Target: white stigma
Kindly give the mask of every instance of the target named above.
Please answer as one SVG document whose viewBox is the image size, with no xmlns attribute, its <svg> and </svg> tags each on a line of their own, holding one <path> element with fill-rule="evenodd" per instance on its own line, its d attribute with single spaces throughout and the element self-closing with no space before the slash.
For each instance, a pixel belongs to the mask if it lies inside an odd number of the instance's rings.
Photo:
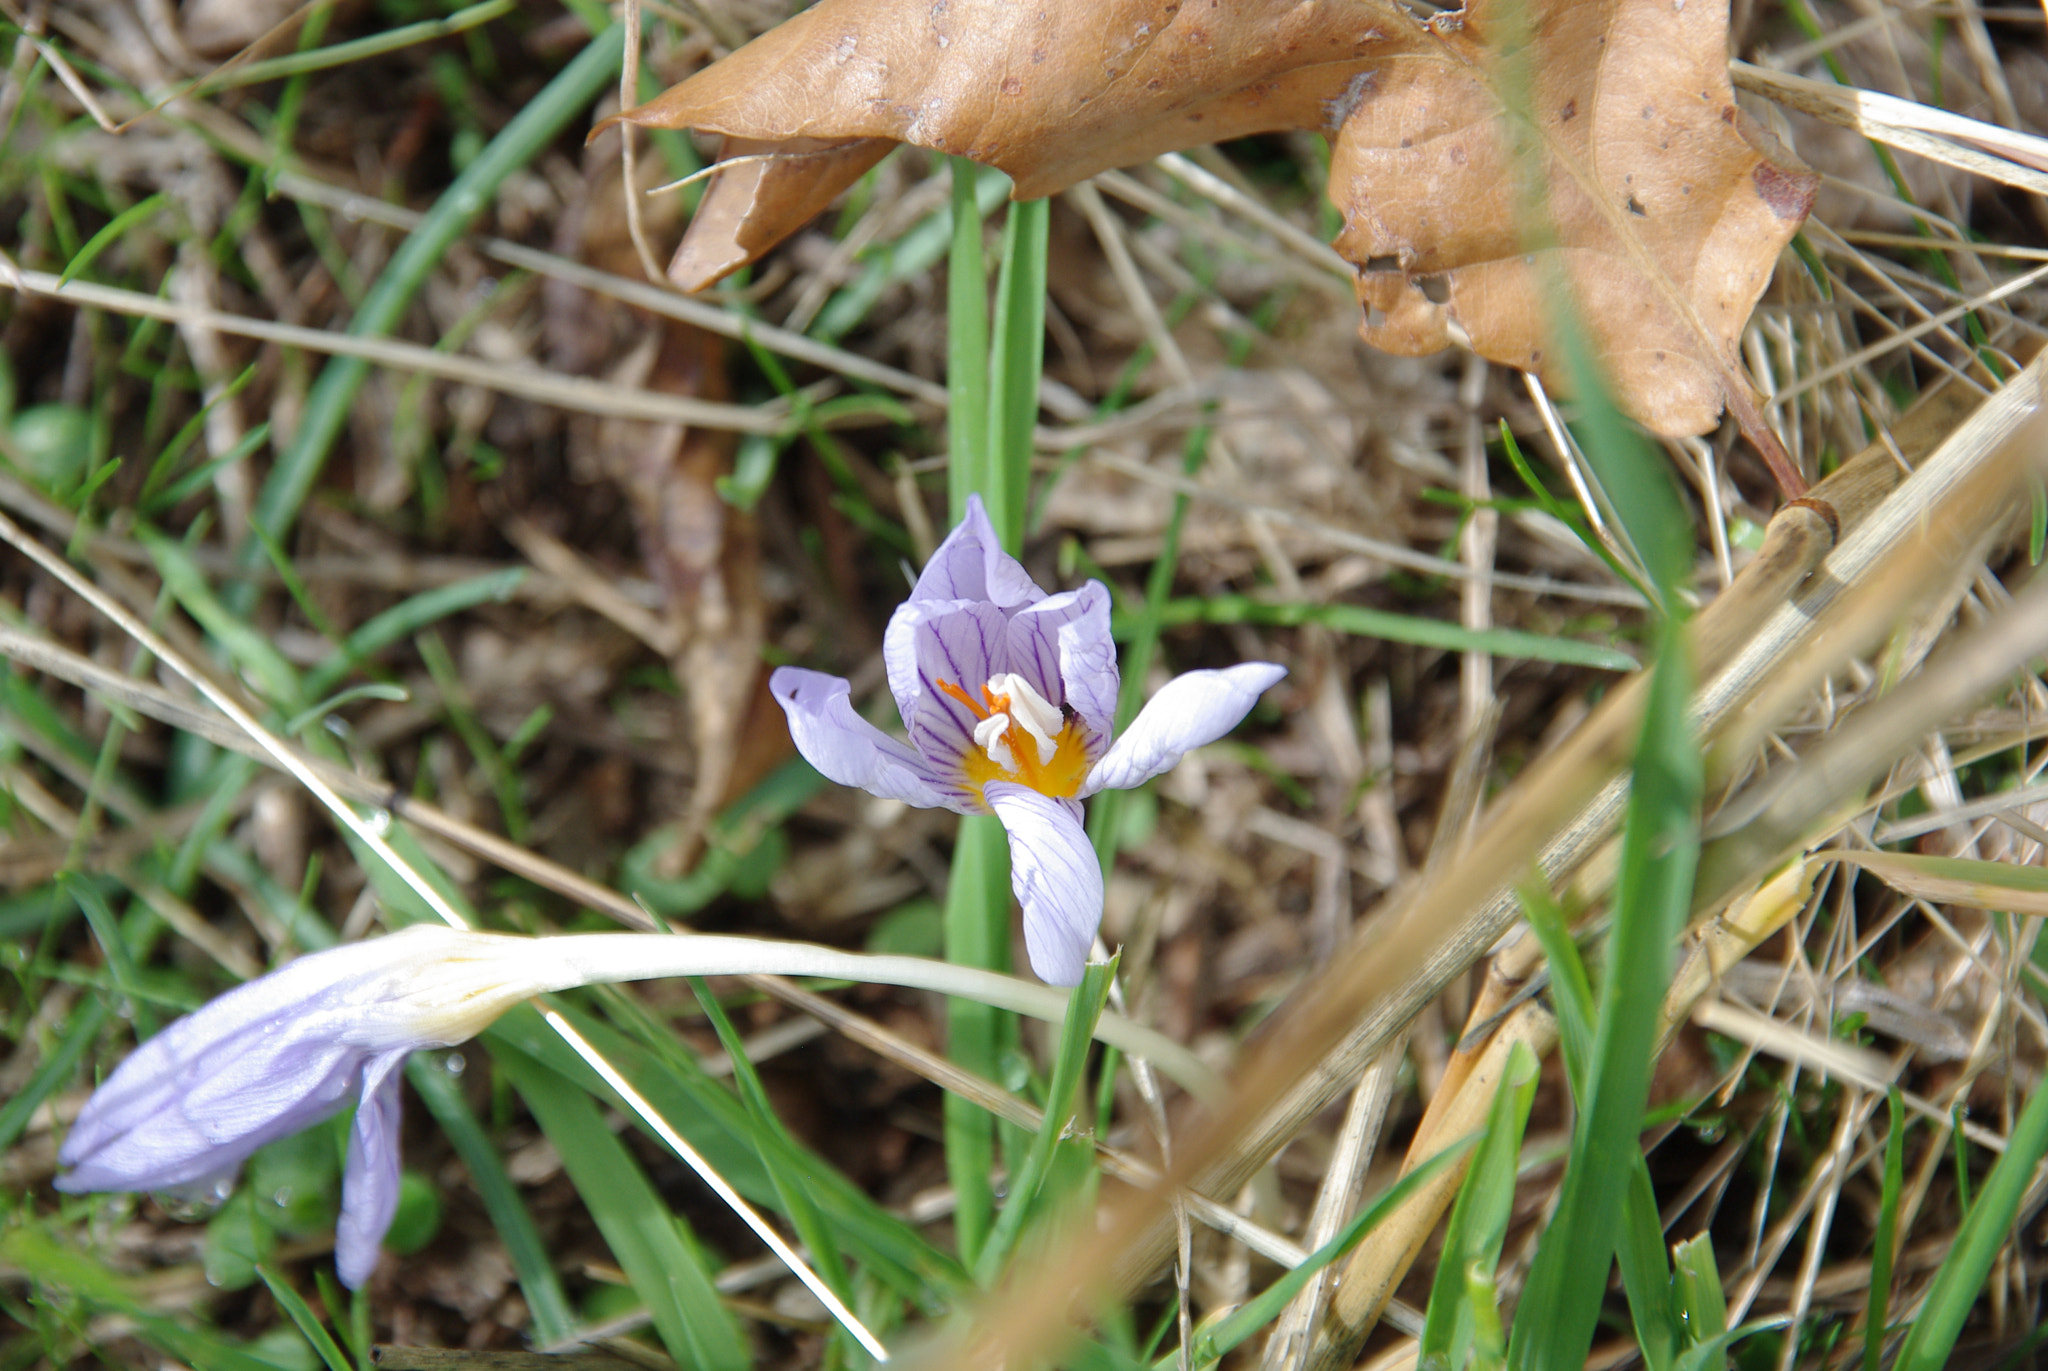
<svg viewBox="0 0 2048 1371">
<path fill-rule="evenodd" d="M 988 680 L 987 689 L 991 695 L 1008 699 L 1008 713 L 995 713 L 976 727 L 974 741 L 1007 770 L 1014 770 L 1014 758 L 1003 735 L 1011 718 L 1029 734 L 1035 742 L 1040 765 L 1049 765 L 1058 752 L 1058 736 L 1065 724 L 1061 711 L 1040 695 L 1026 679 L 1015 673 L 999 673 Z M 999 745 L 1003 755 L 996 753 Z"/>
</svg>

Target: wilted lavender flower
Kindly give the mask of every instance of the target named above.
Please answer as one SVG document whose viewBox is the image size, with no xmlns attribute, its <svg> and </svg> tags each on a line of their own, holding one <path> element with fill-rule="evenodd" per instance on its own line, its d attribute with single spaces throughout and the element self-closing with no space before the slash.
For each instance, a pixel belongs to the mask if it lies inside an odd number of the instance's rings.
<svg viewBox="0 0 2048 1371">
<path fill-rule="evenodd" d="M 970 497 L 964 519 L 942 544 L 887 627 L 883 657 L 912 745 L 892 740 L 853 711 L 848 681 L 818 672 L 784 666 L 770 680 L 799 751 L 827 778 L 917 806 L 999 816 L 1010 837 L 1013 888 L 1023 908 L 1026 944 L 1034 972 L 1051 985 L 1078 984 L 1102 914 L 1104 880 L 1081 824 L 1080 800 L 1108 788 L 1131 788 L 1175 766 L 1186 752 L 1220 738 L 1241 720 L 1262 692 L 1285 676 L 1285 668 L 1267 662 L 1186 673 L 1170 681 L 1148 702 L 1125 735 L 1111 743 L 1120 678 L 1110 630 L 1110 594 L 1099 581 L 1050 597 L 1002 550 L 979 499 Z"/>
<path fill-rule="evenodd" d="M 70 1192 L 158 1190 L 202 1185 L 230 1178 L 255 1150 L 329 1117 L 359 1097 L 345 1168 L 335 1250 L 339 1276 L 352 1289 L 368 1279 L 400 1195 L 399 1068 L 412 1050 L 448 1046 L 473 1037 L 513 1003 L 541 991 L 576 983 L 577 970 L 529 940 L 424 925 L 298 958 L 279 970 L 240 986 L 175 1022 L 138 1047 L 94 1093 L 67 1136 L 58 1161 L 70 1170 L 55 1185 Z"/>
</svg>

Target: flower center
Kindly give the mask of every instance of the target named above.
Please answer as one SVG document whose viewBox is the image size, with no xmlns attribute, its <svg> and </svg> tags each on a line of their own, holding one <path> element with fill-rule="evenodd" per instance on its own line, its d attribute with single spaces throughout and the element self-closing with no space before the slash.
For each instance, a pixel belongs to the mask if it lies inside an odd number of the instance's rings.
<svg viewBox="0 0 2048 1371">
<path fill-rule="evenodd" d="M 1014 673 L 998 673 L 982 685 L 978 701 L 955 683 L 939 680 L 934 684 L 946 694 L 966 705 L 978 721 L 973 731 L 975 748 L 963 754 L 961 761 L 969 783 L 977 793 L 990 781 L 999 780 L 1022 784 L 1049 796 L 1070 797 L 1077 792 L 1088 770 L 1084 731 L 1079 719 L 1042 697 L 1028 681 Z"/>
</svg>

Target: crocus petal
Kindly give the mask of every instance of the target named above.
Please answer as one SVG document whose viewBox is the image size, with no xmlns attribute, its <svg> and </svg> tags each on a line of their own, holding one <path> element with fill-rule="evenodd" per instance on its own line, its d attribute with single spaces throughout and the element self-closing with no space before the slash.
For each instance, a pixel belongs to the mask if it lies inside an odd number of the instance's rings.
<svg viewBox="0 0 2048 1371">
<path fill-rule="evenodd" d="M 227 993 L 165 1028 L 130 1054 L 88 1101 L 65 1140 L 58 1161 L 69 1170 L 56 1183 L 69 1192 L 166 1189 L 228 1176 L 257 1148 L 328 1118 L 356 1096 L 366 1062 L 387 1053 L 459 1042 L 486 1026 L 505 1007 L 533 993 L 567 984 L 557 959 L 535 954 L 531 941 L 421 925 L 372 940 L 317 952 Z"/>
<path fill-rule="evenodd" d="M 975 699 L 989 678 L 1005 669 L 1007 620 L 1002 609 L 986 601 L 912 601 L 898 607 L 885 632 L 884 657 L 890 684 L 913 744 L 935 775 L 952 775 L 959 758 L 974 746 L 972 735 L 979 718 L 960 700 L 937 687 L 944 680 Z"/>
<path fill-rule="evenodd" d="M 381 1242 L 397 1210 L 401 1181 L 399 1138 L 401 1108 L 399 1068 L 409 1053 L 395 1050 L 372 1059 L 363 1071 L 361 1099 L 353 1123 L 343 1176 L 341 1211 L 337 1222 L 335 1255 L 338 1274 L 343 1284 L 352 1289 L 360 1287 L 375 1269 Z"/>
<path fill-rule="evenodd" d="M 939 600 L 989 602 L 1008 610 L 1046 598 L 1045 593 L 1034 583 L 1019 562 L 1004 553 L 979 496 L 969 496 L 963 518 L 934 553 L 912 590 L 911 601 Z"/>
<path fill-rule="evenodd" d="M 800 753 L 829 780 L 920 807 L 958 807 L 958 799 L 944 790 L 923 758 L 911 747 L 889 737 L 857 714 L 850 704 L 850 685 L 844 679 L 800 668 L 781 667 L 770 676 L 771 693 L 786 712 L 791 735 Z"/>
<path fill-rule="evenodd" d="M 1105 738 L 1112 732 L 1120 678 L 1110 628 L 1110 596 L 1103 584 L 1092 580 L 1076 590 L 1055 595 L 1020 611 L 1010 621 L 1008 633 L 1009 670 L 1025 676 L 1047 700 L 1072 707 L 1095 737 Z"/>
<path fill-rule="evenodd" d="M 1131 788 L 1174 767 L 1185 753 L 1220 738 L 1240 722 L 1263 692 L 1285 676 L 1286 668 L 1270 663 L 1248 663 L 1225 669 L 1188 672 L 1169 681 L 1144 707 L 1130 727 L 1091 770 L 1079 792 L 1082 798 L 1110 788 Z"/>
<path fill-rule="evenodd" d="M 240 1043 L 215 1041 L 205 1055 L 166 1064 L 160 1056 L 124 1076 L 125 1063 L 94 1098 L 60 1151 L 60 1162 L 71 1169 L 55 1181 L 59 1189 L 71 1192 L 168 1189 L 232 1175 L 255 1150 L 329 1117 L 346 1105 L 362 1054 L 345 1047 L 286 1041 L 247 1052 Z M 209 1063 L 225 1062 L 245 1090 L 211 1088 Z M 109 1107 L 94 1111 L 104 1094 Z"/>
<path fill-rule="evenodd" d="M 1049 985 L 1068 986 L 1079 984 L 1101 919 L 1105 886 L 1099 860 L 1080 823 L 1080 805 L 1007 782 L 990 782 L 985 788 L 985 798 L 1003 823 L 1010 841 L 1013 890 L 1022 905 L 1026 945 L 1033 972 Z"/>
<path fill-rule="evenodd" d="M 392 1017 L 361 1011 L 356 990 L 389 974 L 392 953 L 381 939 L 310 956 L 228 993 L 164 1029 L 133 1052 L 94 1094 L 68 1134 L 58 1160 L 71 1171 L 57 1182 L 65 1190 L 154 1189 L 184 1185 L 228 1174 L 258 1148 L 330 1116 L 346 1104 L 367 1051 L 335 1032 L 335 1019 L 375 1020 Z M 359 1032 L 383 1032 L 376 1022 L 357 1022 Z"/>
</svg>

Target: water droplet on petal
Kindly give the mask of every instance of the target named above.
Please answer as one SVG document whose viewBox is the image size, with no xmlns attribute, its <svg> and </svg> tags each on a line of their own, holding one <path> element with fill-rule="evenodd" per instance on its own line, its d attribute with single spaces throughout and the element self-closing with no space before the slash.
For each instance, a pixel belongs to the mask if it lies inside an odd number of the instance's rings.
<svg viewBox="0 0 2048 1371">
<path fill-rule="evenodd" d="M 456 1052 L 446 1054 L 442 1064 L 445 1071 L 451 1076 L 461 1076 L 466 1068 L 466 1062 L 463 1054 Z"/>
</svg>

